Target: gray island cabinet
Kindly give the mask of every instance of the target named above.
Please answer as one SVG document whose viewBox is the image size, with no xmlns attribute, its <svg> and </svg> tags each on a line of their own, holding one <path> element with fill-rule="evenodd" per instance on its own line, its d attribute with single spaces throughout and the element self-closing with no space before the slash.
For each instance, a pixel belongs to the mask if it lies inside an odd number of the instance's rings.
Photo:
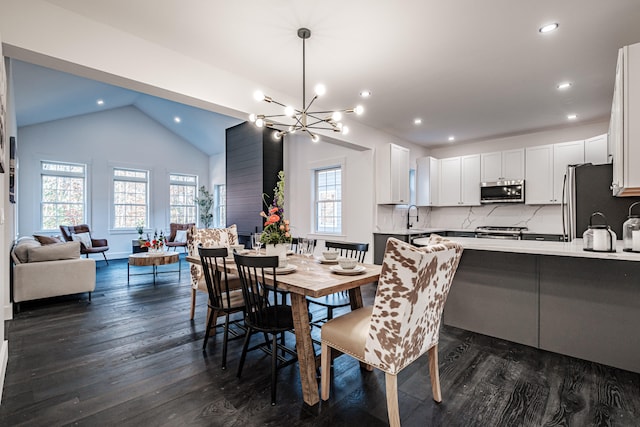
<svg viewBox="0 0 640 427">
<path fill-rule="evenodd" d="M 640 254 L 622 252 L 620 244 L 616 253 L 583 252 L 581 238 L 573 242 L 503 241 L 477 239 L 451 238 L 463 244 L 465 249 L 446 304 L 444 314 L 445 324 L 550 351 L 640 373 L 640 258 Z M 414 243 L 419 244 L 427 240 L 416 239 Z"/>
</svg>

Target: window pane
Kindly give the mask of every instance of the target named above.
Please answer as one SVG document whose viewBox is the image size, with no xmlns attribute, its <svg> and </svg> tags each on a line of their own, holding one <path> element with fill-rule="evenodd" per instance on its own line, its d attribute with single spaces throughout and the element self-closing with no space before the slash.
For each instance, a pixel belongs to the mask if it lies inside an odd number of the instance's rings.
<svg viewBox="0 0 640 427">
<path fill-rule="evenodd" d="M 113 185 L 113 200 L 114 204 L 113 209 L 113 228 L 134 228 L 140 225 L 144 227 L 147 225 L 148 204 L 148 171 L 123 169 L 114 168 L 113 173 L 114 178 Z"/>
<path fill-rule="evenodd" d="M 58 229 L 59 225 L 76 225 L 86 222 L 85 213 L 85 165 L 42 161 L 41 166 L 41 229 L 46 230 Z"/>
<path fill-rule="evenodd" d="M 315 226 L 316 232 L 327 233 L 341 233 L 341 219 L 342 215 L 341 204 L 341 168 L 334 168 L 319 170 L 315 170 Z"/>
<path fill-rule="evenodd" d="M 195 201 L 197 188 L 197 176 L 174 174 L 170 174 L 170 186 L 169 190 L 170 208 L 170 222 L 175 223 L 195 223 L 197 210 Z"/>
</svg>

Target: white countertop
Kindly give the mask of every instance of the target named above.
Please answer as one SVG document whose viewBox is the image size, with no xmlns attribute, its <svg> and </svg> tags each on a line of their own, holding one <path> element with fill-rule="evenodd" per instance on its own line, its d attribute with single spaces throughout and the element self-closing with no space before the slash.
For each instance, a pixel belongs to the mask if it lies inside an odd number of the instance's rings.
<svg viewBox="0 0 640 427">
<path fill-rule="evenodd" d="M 387 230 L 375 231 L 374 234 L 405 235 L 424 234 L 435 233 L 443 233 L 447 231 L 455 231 L 474 232 L 474 229 L 463 229 L 441 228 L 416 228 L 414 229 L 392 230 Z"/>
<path fill-rule="evenodd" d="M 466 249 L 532 254 L 604 259 L 630 261 L 640 261 L 640 253 L 624 252 L 622 241 L 617 241 L 617 248 L 616 252 L 609 253 L 605 252 L 592 252 L 583 250 L 583 239 L 576 239 L 571 242 L 559 242 L 527 240 L 510 240 L 473 238 L 451 237 L 446 238 L 459 243 Z M 413 240 L 414 245 L 428 244 L 428 238 L 418 238 Z"/>
</svg>

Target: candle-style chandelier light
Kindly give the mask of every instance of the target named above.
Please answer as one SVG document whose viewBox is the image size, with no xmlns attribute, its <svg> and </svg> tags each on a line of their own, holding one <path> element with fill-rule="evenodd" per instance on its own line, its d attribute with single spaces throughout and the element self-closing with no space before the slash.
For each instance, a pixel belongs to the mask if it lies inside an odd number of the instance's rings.
<svg viewBox="0 0 640 427">
<path fill-rule="evenodd" d="M 249 118 L 258 127 L 265 127 L 274 129 L 274 138 L 278 139 L 287 134 L 292 134 L 298 131 L 307 132 L 311 138 L 313 142 L 317 142 L 319 137 L 315 130 L 327 130 L 347 134 L 349 129 L 340 122 L 344 113 L 351 113 L 362 114 L 364 110 L 362 106 L 348 109 L 321 111 L 309 111 L 315 100 L 326 92 L 324 85 L 318 84 L 315 88 L 315 93 L 309 104 L 306 104 L 306 85 L 305 42 L 311 35 L 311 31 L 306 28 L 299 28 L 297 34 L 302 40 L 303 77 L 302 82 L 302 109 L 297 109 L 279 102 L 259 91 L 255 92 L 254 97 L 257 101 L 263 101 L 283 107 L 283 113 L 274 115 L 251 114 Z"/>
</svg>

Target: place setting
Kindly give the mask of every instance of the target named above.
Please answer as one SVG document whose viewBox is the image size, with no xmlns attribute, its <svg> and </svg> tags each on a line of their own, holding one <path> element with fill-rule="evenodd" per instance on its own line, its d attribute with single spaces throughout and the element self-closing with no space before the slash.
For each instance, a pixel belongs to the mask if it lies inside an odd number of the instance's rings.
<svg viewBox="0 0 640 427">
<path fill-rule="evenodd" d="M 356 275 L 364 273 L 366 269 L 363 265 L 358 265 L 356 259 L 345 258 L 341 258 L 337 260 L 337 265 L 332 265 L 329 269 L 334 273 L 342 275 Z"/>
<path fill-rule="evenodd" d="M 339 253 L 336 251 L 323 251 L 321 257 L 316 258 L 317 262 L 321 263 L 322 264 L 338 264 L 338 257 Z"/>
</svg>

